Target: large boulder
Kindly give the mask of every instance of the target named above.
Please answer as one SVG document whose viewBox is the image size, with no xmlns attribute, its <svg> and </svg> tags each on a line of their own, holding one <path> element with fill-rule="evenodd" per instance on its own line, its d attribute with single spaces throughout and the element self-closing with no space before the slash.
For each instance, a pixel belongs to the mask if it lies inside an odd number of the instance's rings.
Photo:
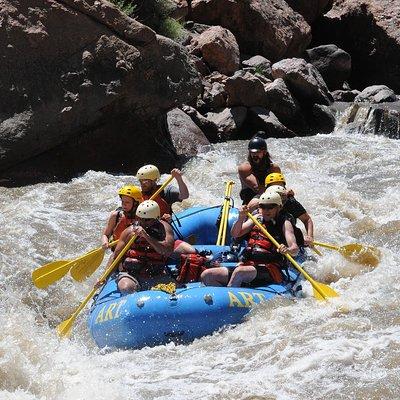
<svg viewBox="0 0 400 400">
<path fill-rule="evenodd" d="M 274 79 L 281 78 L 285 81 L 290 90 L 297 98 L 305 103 L 311 104 L 316 103 L 318 104 L 329 105 L 333 100 L 325 83 L 321 75 L 315 67 L 311 64 L 302 59 L 296 58 L 282 60 L 272 65 L 272 75 Z"/>
<path fill-rule="evenodd" d="M 218 126 L 218 130 L 219 136 L 222 140 L 233 139 L 237 138 L 240 132 L 247 115 L 247 111 L 246 107 L 238 106 L 239 107 L 226 108 L 213 112 L 209 112 L 206 114 L 206 118 L 211 121 Z"/>
<path fill-rule="evenodd" d="M 306 50 L 306 59 L 318 69 L 327 85 L 330 90 L 342 89 L 343 83 L 349 79 L 351 72 L 351 55 L 333 44 L 329 45 L 325 45 L 319 46 Z"/>
<path fill-rule="evenodd" d="M 281 123 L 274 113 L 268 110 L 263 107 L 251 107 L 248 111 L 248 121 L 253 128 L 260 130 L 265 131 L 267 138 L 271 137 L 278 138 L 291 138 L 296 136 L 296 134 Z"/>
<path fill-rule="evenodd" d="M 267 108 L 275 114 L 282 123 L 293 131 L 297 133 L 306 131 L 308 128 L 304 119 L 300 105 L 296 98 L 292 95 L 285 82 L 281 77 L 265 85 L 265 104 Z"/>
<path fill-rule="evenodd" d="M 350 81 L 351 86 L 358 89 L 380 82 L 392 88 L 396 93 L 400 93 L 400 5 L 398 1 L 388 0 L 334 0 L 333 8 L 323 17 L 313 25 L 314 45 L 330 43 L 334 43 L 352 56 L 352 71 Z"/>
<path fill-rule="evenodd" d="M 231 107 L 241 105 L 249 107 L 254 106 L 262 106 L 265 102 L 265 94 L 263 82 L 251 73 L 241 70 L 235 73 L 232 77 L 226 79 L 225 86 L 225 90 L 227 94 L 227 105 Z"/>
<path fill-rule="evenodd" d="M 311 29 L 302 16 L 292 10 L 284 0 L 272 0 L 268 1 L 262 0 L 233 1 L 228 0 L 192 0 L 192 18 L 197 22 L 223 26 L 228 29 L 235 35 L 242 53 L 253 55 L 262 55 L 273 62 L 283 58 L 299 56 L 307 47 L 311 39 Z"/>
<path fill-rule="evenodd" d="M 170 168 L 175 162 L 176 154 L 169 138 L 164 136 L 157 124 L 157 117 L 179 104 L 193 102 L 201 91 L 198 75 L 183 47 L 168 39 L 157 35 L 149 28 L 126 16 L 110 3 L 92 0 L 33 0 L 16 3 L 10 0 L 3 0 L 0 12 L 0 53 L 2 60 L 0 67 L 0 169 L 0 179 L 12 179 L 7 183 L 12 184 L 18 179 L 41 179 L 67 178 L 90 168 L 114 171 L 131 171 L 147 160 L 148 154 L 158 154 L 160 168 Z M 133 156 L 124 156 L 136 148 L 142 149 Z"/>
<path fill-rule="evenodd" d="M 239 47 L 233 34 L 227 29 L 217 26 L 213 26 L 206 30 L 194 39 L 190 45 L 194 54 L 201 56 L 203 60 L 209 65 L 211 69 L 216 70 L 226 75 L 232 75 L 235 71 L 239 69 L 240 63 Z"/>
<path fill-rule="evenodd" d="M 167 113 L 167 128 L 170 134 L 174 147 L 176 150 L 178 155 L 186 157 L 196 155 L 200 147 L 211 144 L 210 143 L 202 131 L 185 112 L 177 108 L 175 108 Z"/>
<path fill-rule="evenodd" d="M 373 85 L 366 88 L 360 93 L 356 96 L 354 101 L 357 102 L 383 103 L 384 102 L 394 102 L 398 100 L 393 90 L 384 85 Z"/>
</svg>

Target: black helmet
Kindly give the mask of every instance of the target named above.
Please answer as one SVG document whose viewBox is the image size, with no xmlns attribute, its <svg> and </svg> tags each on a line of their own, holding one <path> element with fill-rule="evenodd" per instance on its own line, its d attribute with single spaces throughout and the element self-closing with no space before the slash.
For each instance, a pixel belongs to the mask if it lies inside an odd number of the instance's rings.
<svg viewBox="0 0 400 400">
<path fill-rule="evenodd" d="M 262 138 L 258 137 L 254 137 L 254 138 L 250 140 L 248 145 L 248 149 L 250 152 L 254 152 L 262 150 L 267 150 L 267 145 L 266 141 Z"/>
</svg>

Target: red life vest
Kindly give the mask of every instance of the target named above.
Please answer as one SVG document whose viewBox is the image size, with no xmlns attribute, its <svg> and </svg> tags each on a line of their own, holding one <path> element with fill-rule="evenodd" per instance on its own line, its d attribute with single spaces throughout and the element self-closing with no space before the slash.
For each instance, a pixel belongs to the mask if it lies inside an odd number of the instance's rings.
<svg viewBox="0 0 400 400">
<path fill-rule="evenodd" d="M 152 199 L 152 200 L 156 201 L 160 208 L 160 216 L 162 216 L 165 214 L 172 214 L 172 210 L 171 206 L 165 199 L 164 191 L 162 191 L 159 195 Z M 153 195 L 149 194 L 142 193 L 142 196 L 144 200 L 148 200 Z M 156 191 L 159 187 L 161 186 L 157 186 Z"/>
<path fill-rule="evenodd" d="M 113 238 L 114 240 L 118 240 L 125 229 L 132 224 L 132 223 L 136 218 L 137 217 L 130 218 L 126 216 L 123 212 L 119 211 L 118 210 L 117 218 L 117 222 L 114 228 L 113 233 Z"/>
<path fill-rule="evenodd" d="M 283 259 L 282 255 L 277 252 L 276 248 L 270 240 L 255 224 L 249 234 L 248 245 L 245 252 L 244 264 L 248 265 L 252 265 L 258 268 L 266 268 L 275 283 L 280 283 L 283 279 L 280 266 L 280 263 Z M 275 225 L 271 222 L 259 221 L 268 231 L 272 236 L 276 237 L 278 242 L 282 244 L 282 238 L 283 234 L 279 234 L 279 228 L 281 231 L 282 227 L 280 224 Z"/>
<path fill-rule="evenodd" d="M 144 278 L 149 278 L 163 274 L 166 263 L 167 257 L 155 251 L 155 249 L 143 238 L 138 237 L 127 252 L 124 264 L 124 268 L 133 274 L 138 275 Z M 165 229 L 161 222 L 158 221 L 157 225 L 151 227 L 146 230 L 149 235 L 157 240 L 163 240 L 165 237 Z M 130 269 L 129 265 L 135 265 L 132 272 Z"/>
<path fill-rule="evenodd" d="M 185 283 L 196 282 L 200 280 L 200 275 L 206 268 L 205 264 L 207 260 L 206 258 L 198 254 L 192 253 L 194 254 L 181 254 L 180 259 L 180 264 L 178 268 L 179 272 L 179 276 L 175 279 L 180 283 Z"/>
</svg>

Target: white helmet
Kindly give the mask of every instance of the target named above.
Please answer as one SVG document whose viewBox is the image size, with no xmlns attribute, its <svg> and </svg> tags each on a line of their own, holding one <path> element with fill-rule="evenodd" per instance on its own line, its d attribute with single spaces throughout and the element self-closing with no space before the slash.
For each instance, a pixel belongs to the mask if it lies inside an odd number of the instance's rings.
<svg viewBox="0 0 400 400">
<path fill-rule="evenodd" d="M 136 178 L 139 180 L 143 179 L 147 179 L 155 181 L 159 179 L 160 178 L 160 174 L 159 170 L 156 166 L 152 165 L 146 165 L 142 167 L 137 171 Z"/>
<path fill-rule="evenodd" d="M 273 204 L 277 205 L 282 206 L 282 202 L 280 194 L 276 192 L 270 191 L 265 191 L 260 197 L 259 202 L 260 206 L 262 204 Z"/>
<path fill-rule="evenodd" d="M 147 219 L 156 219 L 160 217 L 160 208 L 158 204 L 158 203 L 152 200 L 146 200 L 139 204 L 136 211 L 136 216 Z"/>
<path fill-rule="evenodd" d="M 269 187 L 264 191 L 267 192 L 275 192 L 280 194 L 281 195 L 286 195 L 286 191 L 285 187 L 284 187 L 280 185 L 273 185 Z"/>
</svg>

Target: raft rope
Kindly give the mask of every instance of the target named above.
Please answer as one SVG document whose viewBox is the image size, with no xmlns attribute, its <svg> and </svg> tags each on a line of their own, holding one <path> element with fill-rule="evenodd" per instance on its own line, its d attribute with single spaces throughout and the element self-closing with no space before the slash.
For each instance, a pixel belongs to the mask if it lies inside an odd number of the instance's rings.
<svg viewBox="0 0 400 400">
<path fill-rule="evenodd" d="M 157 290 L 162 291 L 169 294 L 175 294 L 176 292 L 176 284 L 173 282 L 169 282 L 171 283 L 165 284 L 161 283 L 151 287 L 151 290 Z"/>
</svg>

